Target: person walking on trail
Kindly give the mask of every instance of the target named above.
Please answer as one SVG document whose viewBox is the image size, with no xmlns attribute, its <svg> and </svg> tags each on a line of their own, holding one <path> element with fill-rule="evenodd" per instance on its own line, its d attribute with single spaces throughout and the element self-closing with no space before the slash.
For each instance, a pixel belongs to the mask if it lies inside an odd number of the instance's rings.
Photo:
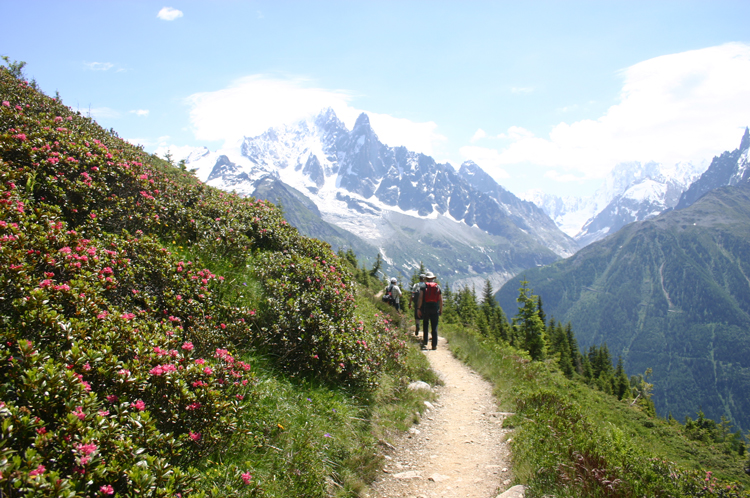
<svg viewBox="0 0 750 498">
<path fill-rule="evenodd" d="M 417 306 L 417 313 L 419 317 L 423 319 L 423 347 L 427 348 L 428 340 L 428 321 L 431 327 L 432 339 L 432 350 L 437 349 L 438 337 L 438 325 L 439 317 L 442 313 L 443 303 L 441 287 L 435 282 L 436 276 L 430 272 L 425 273 L 425 282 L 419 295 Z"/>
<path fill-rule="evenodd" d="M 420 328 L 420 318 L 417 313 L 419 309 L 417 305 L 419 295 L 424 285 L 424 281 L 425 275 L 420 273 L 419 278 L 419 282 L 415 282 L 412 287 L 411 292 L 409 298 L 409 308 L 411 309 L 413 304 L 415 324 L 415 336 L 419 336 Z"/>
<path fill-rule="evenodd" d="M 390 279 L 390 285 L 387 287 L 385 292 L 391 296 L 391 304 L 395 307 L 397 311 L 400 311 L 400 298 L 402 294 L 401 290 L 397 284 L 397 280 L 395 277 Z"/>
</svg>

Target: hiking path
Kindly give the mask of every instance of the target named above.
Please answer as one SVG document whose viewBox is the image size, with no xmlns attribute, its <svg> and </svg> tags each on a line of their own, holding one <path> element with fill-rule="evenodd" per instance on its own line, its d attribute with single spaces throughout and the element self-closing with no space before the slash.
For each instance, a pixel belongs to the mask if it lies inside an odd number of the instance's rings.
<svg viewBox="0 0 750 498">
<path fill-rule="evenodd" d="M 452 497 L 469 498 L 522 497 L 523 493 L 520 486 L 509 489 L 512 478 L 508 443 L 513 431 L 502 428 L 503 418 L 509 414 L 498 411 L 497 404 L 492 392 L 492 385 L 453 356 L 445 339 L 440 336 L 437 350 L 424 351 L 433 369 L 438 373 L 444 385 L 433 388 L 439 398 L 433 403 L 427 403 L 427 409 L 422 413 L 420 422 L 398 437 L 393 446 L 386 451 L 382 472 L 365 496 L 369 498 L 423 498 Z"/>
</svg>

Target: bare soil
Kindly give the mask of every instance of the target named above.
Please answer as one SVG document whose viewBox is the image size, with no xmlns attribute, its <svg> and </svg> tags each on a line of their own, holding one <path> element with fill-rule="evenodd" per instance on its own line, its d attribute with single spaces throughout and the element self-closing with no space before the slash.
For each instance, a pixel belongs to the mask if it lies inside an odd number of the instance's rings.
<svg viewBox="0 0 750 498">
<path fill-rule="evenodd" d="M 453 356 L 444 338 L 440 337 L 437 350 L 425 350 L 432 367 L 442 378 L 444 386 L 434 388 L 439 397 L 432 407 L 424 412 L 420 421 L 405 434 L 397 438 L 392 449 L 386 452 L 385 463 L 381 475 L 372 486 L 367 497 L 390 497 L 431 498 L 436 497 L 493 498 L 508 488 L 511 482 L 510 453 L 507 444 L 511 431 L 502 428 L 502 420 L 506 414 L 498 411 L 491 384 Z"/>
</svg>

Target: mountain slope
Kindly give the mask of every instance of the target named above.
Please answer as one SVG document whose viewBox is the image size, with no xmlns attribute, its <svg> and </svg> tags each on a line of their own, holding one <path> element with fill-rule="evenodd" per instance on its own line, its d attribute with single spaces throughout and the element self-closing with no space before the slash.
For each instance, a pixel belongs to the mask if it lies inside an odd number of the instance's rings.
<svg viewBox="0 0 750 498">
<path fill-rule="evenodd" d="M 527 271 L 507 283 L 498 293 L 498 300 L 510 315 L 515 315 L 517 290 L 524 277 L 542 298 L 547 315 L 572 324 L 583 347 L 606 342 L 614 355 L 622 355 L 629 374 L 642 373 L 647 368 L 653 368 L 654 400 L 662 416 L 670 412 L 679 419 L 687 415 L 694 416 L 699 408 L 717 421 L 723 414 L 745 429 L 750 427 L 750 264 L 750 185 L 744 183 L 711 191 L 688 209 L 669 212 L 650 220 L 629 225 L 613 235 L 581 250 L 574 256 L 546 267 Z"/>
<path fill-rule="evenodd" d="M 675 207 L 681 195 L 705 169 L 704 164 L 680 163 L 670 165 L 653 162 L 642 163 L 634 161 L 619 164 L 610 172 L 593 196 L 584 198 L 568 197 L 563 198 L 536 191 L 527 192 L 524 197 L 542 208 L 564 232 L 574 237 L 581 247 L 614 233 L 626 224 L 651 218 L 667 210 Z"/>
<path fill-rule="evenodd" d="M 708 169 L 684 192 L 675 208 L 682 209 L 691 205 L 712 189 L 728 185 L 735 185 L 748 177 L 748 152 L 750 148 L 750 130 L 746 128 L 739 147 L 733 151 L 726 151 L 720 156 L 714 157 Z"/>
<path fill-rule="evenodd" d="M 540 210 L 503 190 L 493 180 L 494 190 L 483 192 L 469 181 L 466 171 L 486 175 L 477 165 L 465 165 L 462 176 L 449 164 L 440 164 L 428 156 L 412 152 L 403 147 L 389 147 L 380 142 L 365 114 L 360 115 L 350 132 L 330 108 L 313 118 L 288 126 L 271 129 L 259 136 L 244 139 L 234 147 L 215 152 L 205 151 L 190 159 L 190 164 L 208 184 L 245 195 L 256 195 L 257 182 L 267 178 L 279 180 L 303 195 L 318 209 L 323 220 L 353 234 L 379 250 L 396 271 L 408 276 L 425 258 L 433 259 L 432 270 L 439 270 L 453 283 L 475 283 L 489 277 L 497 285 L 529 265 L 545 264 L 573 253 L 577 247 L 574 241 L 561 232 Z M 335 244 L 327 233 L 305 232 Z M 295 207 L 286 206 L 291 217 Z M 435 251 L 445 251 L 439 257 Z"/>
<path fill-rule="evenodd" d="M 362 254 L 361 259 L 369 263 L 373 259 L 372 255 L 377 253 L 377 248 L 369 244 L 353 234 L 323 220 L 317 206 L 297 190 L 272 177 L 265 177 L 257 182 L 253 195 L 257 199 L 268 200 L 281 207 L 288 222 L 299 230 L 301 234 L 310 237 L 316 237 L 329 243 L 334 251 L 351 248 L 356 254 Z"/>
</svg>

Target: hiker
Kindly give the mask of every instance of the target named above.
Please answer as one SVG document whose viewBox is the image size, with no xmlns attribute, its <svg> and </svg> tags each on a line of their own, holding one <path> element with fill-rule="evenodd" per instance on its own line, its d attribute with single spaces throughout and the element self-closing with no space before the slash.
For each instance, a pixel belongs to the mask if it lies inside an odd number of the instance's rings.
<svg viewBox="0 0 750 498">
<path fill-rule="evenodd" d="M 397 311 L 400 311 L 400 298 L 402 294 L 401 290 L 397 284 L 397 280 L 394 276 L 390 281 L 390 285 L 385 289 L 385 295 L 390 296 L 390 303 L 395 307 Z"/>
<path fill-rule="evenodd" d="M 424 274 L 419 274 L 419 282 L 416 282 L 413 286 L 409 298 L 409 308 L 411 309 L 413 304 L 414 311 L 415 327 L 415 336 L 419 336 L 420 328 L 420 319 L 417 312 L 419 308 L 418 308 L 417 304 L 419 296 L 421 290 L 424 285 Z"/>
<path fill-rule="evenodd" d="M 439 317 L 442 313 L 443 303 L 441 287 L 435 282 L 436 276 L 430 272 L 425 273 L 425 282 L 419 295 L 417 306 L 417 313 L 419 317 L 423 319 L 423 347 L 426 348 L 428 341 L 428 321 L 431 326 L 432 332 L 432 349 L 436 350 L 438 341 L 438 325 Z"/>
</svg>

